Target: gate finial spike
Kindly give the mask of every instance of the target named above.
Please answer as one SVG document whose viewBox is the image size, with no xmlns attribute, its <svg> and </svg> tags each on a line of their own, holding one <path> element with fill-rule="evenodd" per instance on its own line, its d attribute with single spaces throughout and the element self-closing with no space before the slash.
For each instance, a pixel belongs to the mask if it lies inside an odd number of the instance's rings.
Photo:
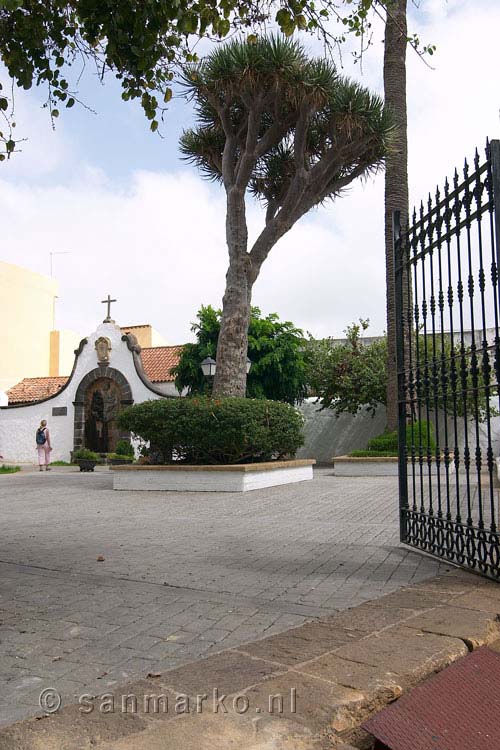
<svg viewBox="0 0 500 750">
<path fill-rule="evenodd" d="M 449 182 L 448 177 L 446 177 L 444 187 L 445 196 L 447 196 L 449 192 Z"/>
</svg>

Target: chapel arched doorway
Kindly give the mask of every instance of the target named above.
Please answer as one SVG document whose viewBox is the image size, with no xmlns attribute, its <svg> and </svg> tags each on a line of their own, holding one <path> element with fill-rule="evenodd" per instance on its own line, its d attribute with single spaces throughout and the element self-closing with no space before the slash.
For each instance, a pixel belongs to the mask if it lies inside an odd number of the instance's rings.
<svg viewBox="0 0 500 750">
<path fill-rule="evenodd" d="M 89 386 L 85 398 L 85 419 L 84 446 L 89 449 L 100 453 L 114 452 L 119 438 L 119 431 L 116 420 L 121 409 L 122 394 L 120 386 L 114 381 L 109 378 L 100 378 Z"/>
<path fill-rule="evenodd" d="M 86 375 L 82 380 L 78 388 L 74 404 L 75 408 L 75 421 L 74 444 L 75 450 L 84 447 L 99 453 L 110 453 L 115 452 L 117 441 L 123 437 L 128 437 L 128 433 L 122 433 L 117 424 L 117 418 L 122 409 L 133 403 L 130 385 L 124 376 L 113 368 L 107 367 L 94 370 Z"/>
</svg>

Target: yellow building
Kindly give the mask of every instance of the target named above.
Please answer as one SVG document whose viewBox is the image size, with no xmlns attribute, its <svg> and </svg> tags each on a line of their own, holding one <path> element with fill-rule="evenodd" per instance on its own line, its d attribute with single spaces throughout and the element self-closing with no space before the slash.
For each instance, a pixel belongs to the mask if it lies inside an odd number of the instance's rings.
<svg viewBox="0 0 500 750">
<path fill-rule="evenodd" d="M 18 266 L 0 261 L 0 297 L 5 314 L 4 324 L 0 328 L 0 390 L 6 390 L 27 376 L 47 376 L 68 375 L 71 371 L 74 359 L 74 349 L 78 346 L 79 336 L 75 333 L 68 331 L 54 331 L 54 307 L 58 289 L 58 283 L 53 279 Z"/>
<path fill-rule="evenodd" d="M 167 343 L 163 337 L 149 324 L 142 325 L 136 325 L 121 327 L 122 332 L 125 334 L 133 334 L 136 338 L 138 343 L 141 348 L 163 347 L 167 345 Z"/>
</svg>

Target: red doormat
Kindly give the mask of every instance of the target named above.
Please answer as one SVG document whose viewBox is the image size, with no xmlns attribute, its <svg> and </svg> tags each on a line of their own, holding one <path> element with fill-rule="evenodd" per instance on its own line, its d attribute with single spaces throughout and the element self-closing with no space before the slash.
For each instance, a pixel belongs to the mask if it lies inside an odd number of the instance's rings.
<svg viewBox="0 0 500 750">
<path fill-rule="evenodd" d="M 375 747 L 391 750 L 500 750 L 500 654 L 483 647 L 456 662 L 365 722 L 362 727 L 379 741 Z"/>
</svg>

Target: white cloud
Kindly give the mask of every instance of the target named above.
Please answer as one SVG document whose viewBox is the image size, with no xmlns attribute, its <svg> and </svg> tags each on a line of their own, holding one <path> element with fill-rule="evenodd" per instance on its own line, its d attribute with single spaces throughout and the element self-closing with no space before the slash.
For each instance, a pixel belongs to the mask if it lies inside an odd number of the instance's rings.
<svg viewBox="0 0 500 750">
<path fill-rule="evenodd" d="M 2 213 L 9 216 L 8 223 L 2 220 L 4 259 L 44 273 L 48 272 L 50 251 L 70 251 L 70 255 L 54 257 L 54 274 L 61 284 L 57 313 L 58 326 L 74 328 L 83 334 L 93 329 L 102 315 L 100 300 L 109 292 L 120 299 L 115 312 L 123 325 L 151 322 L 173 342 L 186 339 L 189 323 L 200 303 L 205 300 L 217 301 L 222 294 L 225 265 L 224 229 L 223 225 L 224 205 L 222 198 L 194 176 L 183 174 L 138 173 L 132 176 L 129 188 L 121 189 L 103 179 L 102 175 L 90 170 L 76 181 L 64 186 L 34 188 L 0 181 L 0 202 Z"/>
<path fill-rule="evenodd" d="M 30 158 L 0 169 L 0 224 L 2 228 L 3 259 L 43 272 L 49 271 L 49 251 L 71 250 L 71 255 L 54 258 L 55 275 L 61 280 L 61 294 L 57 315 L 58 325 L 87 333 L 103 315 L 99 301 L 109 292 L 119 298 L 115 314 L 121 324 L 152 322 L 173 344 L 189 337 L 189 325 L 201 303 L 221 304 L 226 266 L 225 229 L 225 200 L 222 188 L 206 184 L 188 170 L 133 172 L 126 187 L 110 179 L 100 166 L 82 158 L 70 134 L 71 122 L 59 126 L 56 134 L 51 133 L 44 114 L 28 103 L 26 113 L 35 118 L 30 126 Z M 438 44 L 431 71 L 411 51 L 408 56 L 410 184 L 412 200 L 423 198 L 478 146 L 483 147 L 485 135 L 498 136 L 499 91 L 493 80 L 498 67 L 496 32 L 500 22 L 500 8 L 467 0 L 452 2 L 426 0 L 410 19 L 422 40 Z M 266 312 L 274 311 L 316 335 L 339 335 L 349 323 L 361 316 L 371 318 L 374 333 L 385 329 L 385 280 L 383 226 L 383 176 L 364 185 L 356 185 L 347 196 L 307 217 L 279 242 L 266 263 L 255 288 L 254 301 Z M 374 32 L 374 47 L 365 57 L 363 83 L 376 88 L 381 86 L 382 27 Z M 255 234 L 262 218 L 256 206 L 249 211 L 250 229 Z M 44 175 L 43 184 L 30 177 Z"/>
</svg>

